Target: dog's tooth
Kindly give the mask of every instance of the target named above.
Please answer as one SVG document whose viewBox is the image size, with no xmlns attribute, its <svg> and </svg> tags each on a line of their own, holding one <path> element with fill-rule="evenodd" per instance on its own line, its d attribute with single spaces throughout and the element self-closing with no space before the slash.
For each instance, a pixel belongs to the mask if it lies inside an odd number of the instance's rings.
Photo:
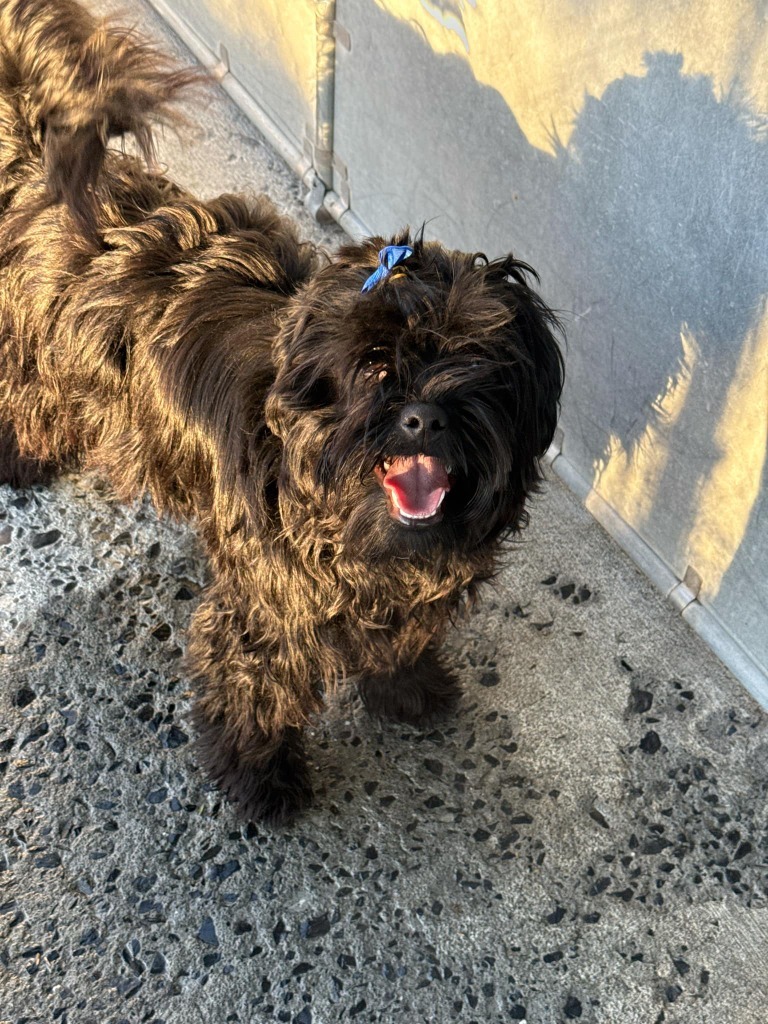
<svg viewBox="0 0 768 1024">
<path fill-rule="evenodd" d="M 389 470 L 391 466 L 391 464 L 390 460 L 384 460 L 382 464 L 385 471 Z"/>
</svg>

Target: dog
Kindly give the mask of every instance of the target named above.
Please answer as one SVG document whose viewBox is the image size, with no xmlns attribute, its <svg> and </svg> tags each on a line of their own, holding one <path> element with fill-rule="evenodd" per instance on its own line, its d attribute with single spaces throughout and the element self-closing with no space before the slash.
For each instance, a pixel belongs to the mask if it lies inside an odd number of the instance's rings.
<svg viewBox="0 0 768 1024">
<path fill-rule="evenodd" d="M 563 380 L 559 321 L 531 286 L 534 271 L 511 255 L 493 261 L 403 233 L 344 245 L 330 258 L 306 243 L 265 197 L 198 200 L 151 167 L 153 124 L 174 121 L 173 102 L 200 74 L 177 68 L 132 32 L 95 19 L 73 0 L 0 0 L 0 482 L 23 487 L 72 466 L 98 470 L 125 501 L 149 493 L 158 511 L 196 522 L 213 574 L 190 626 L 185 668 L 193 688 L 197 759 L 244 819 L 279 823 L 312 799 L 301 734 L 333 689 L 351 679 L 371 713 L 414 724 L 455 707 L 459 683 L 437 653 L 444 629 L 498 568 L 504 539 L 526 525 L 526 502 L 541 480 L 540 459 L 553 438 Z M 110 149 L 110 140 L 130 133 L 138 140 L 141 157 Z"/>
</svg>

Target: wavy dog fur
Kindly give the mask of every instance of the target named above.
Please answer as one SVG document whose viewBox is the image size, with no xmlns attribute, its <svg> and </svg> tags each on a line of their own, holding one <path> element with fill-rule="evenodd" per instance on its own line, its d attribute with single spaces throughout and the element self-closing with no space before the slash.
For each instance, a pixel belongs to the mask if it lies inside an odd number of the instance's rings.
<svg viewBox="0 0 768 1024">
<path fill-rule="evenodd" d="M 321 257 L 264 198 L 198 200 L 147 167 L 154 122 L 174 120 L 171 103 L 199 74 L 177 68 L 131 32 L 97 21 L 71 0 L 0 0 L 0 481 L 22 486 L 73 465 L 99 469 L 125 500 L 149 491 L 158 510 L 195 521 L 210 557 L 213 579 L 191 623 L 186 665 L 196 691 L 197 757 L 244 817 L 279 820 L 306 804 L 312 796 L 300 736 L 328 690 L 354 677 L 371 712 L 413 722 L 451 707 L 458 697 L 457 682 L 436 654 L 441 635 L 457 609 L 497 569 L 503 538 L 525 525 L 525 501 L 540 481 L 539 459 L 552 439 L 563 377 L 555 317 L 528 285 L 532 270 L 510 256 L 494 262 L 403 235 L 391 241 L 413 245 L 413 255 L 369 293 L 360 294 L 386 239 L 346 245 L 331 260 Z M 395 460 L 444 494 L 441 505 L 412 516 L 393 504 L 388 466 Z M 130 132 L 138 137 L 145 161 L 109 150 L 109 139 Z"/>
</svg>

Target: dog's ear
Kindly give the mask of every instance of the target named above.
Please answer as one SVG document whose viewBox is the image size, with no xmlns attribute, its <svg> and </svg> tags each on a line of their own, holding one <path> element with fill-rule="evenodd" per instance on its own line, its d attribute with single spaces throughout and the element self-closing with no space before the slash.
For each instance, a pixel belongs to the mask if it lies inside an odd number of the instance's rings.
<svg viewBox="0 0 768 1024">
<path fill-rule="evenodd" d="M 529 285 L 529 280 L 539 281 L 538 274 L 528 265 L 510 255 L 481 265 L 487 287 L 508 309 L 510 317 L 506 330 L 510 333 L 510 342 L 519 354 L 521 360 L 513 379 L 522 421 L 519 426 L 526 436 L 527 446 L 532 457 L 538 458 L 544 455 L 553 439 L 559 413 L 559 404 L 564 381 L 564 358 L 558 338 L 564 338 L 562 326 L 556 314 Z"/>
<path fill-rule="evenodd" d="M 335 383 L 327 368 L 322 363 L 323 337 L 322 326 L 312 307 L 295 306 L 283 322 L 281 331 L 273 346 L 272 355 L 275 377 L 265 401 L 266 421 L 271 431 L 279 437 L 285 437 L 299 416 L 327 408 L 335 399 Z"/>
</svg>

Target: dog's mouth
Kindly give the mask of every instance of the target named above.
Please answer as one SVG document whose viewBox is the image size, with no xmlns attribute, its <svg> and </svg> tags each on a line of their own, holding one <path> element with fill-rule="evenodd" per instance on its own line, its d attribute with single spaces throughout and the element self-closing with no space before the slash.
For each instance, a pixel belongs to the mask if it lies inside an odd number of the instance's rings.
<svg viewBox="0 0 768 1024">
<path fill-rule="evenodd" d="M 375 468 L 374 472 L 388 499 L 390 515 L 396 522 L 409 527 L 424 527 L 436 524 L 443 519 L 442 503 L 451 486 L 450 467 L 438 458 L 422 454 L 386 459 Z"/>
</svg>

